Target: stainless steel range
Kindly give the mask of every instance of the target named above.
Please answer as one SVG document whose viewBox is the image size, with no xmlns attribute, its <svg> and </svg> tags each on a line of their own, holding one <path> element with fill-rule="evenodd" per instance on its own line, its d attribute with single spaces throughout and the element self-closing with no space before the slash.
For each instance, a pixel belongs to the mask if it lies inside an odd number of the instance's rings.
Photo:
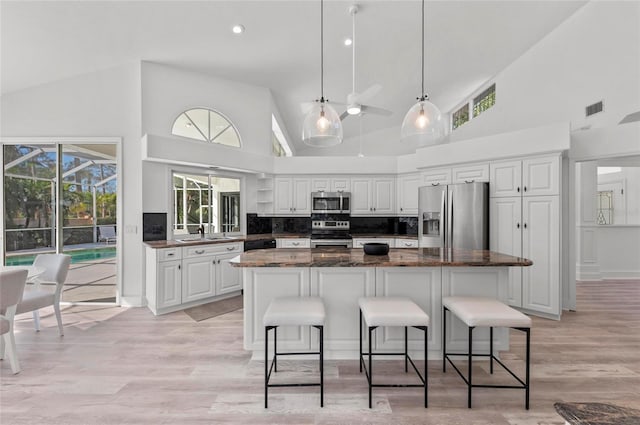
<svg viewBox="0 0 640 425">
<path fill-rule="evenodd" d="M 326 247 L 339 247 L 352 248 L 352 238 L 349 232 L 350 224 L 348 220 L 312 220 L 311 248 Z"/>
</svg>

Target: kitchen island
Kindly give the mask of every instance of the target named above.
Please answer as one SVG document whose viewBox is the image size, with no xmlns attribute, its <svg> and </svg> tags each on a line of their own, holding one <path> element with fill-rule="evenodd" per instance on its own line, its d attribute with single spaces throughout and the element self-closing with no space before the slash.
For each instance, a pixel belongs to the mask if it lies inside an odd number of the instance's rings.
<svg viewBox="0 0 640 425">
<path fill-rule="evenodd" d="M 258 250 L 244 253 L 232 260 L 231 265 L 243 268 L 244 306 L 244 348 L 253 352 L 254 359 L 263 357 L 264 341 L 263 315 L 272 298 L 284 296 L 321 296 L 325 304 L 327 319 L 325 326 L 325 357 L 358 359 L 359 316 L 358 301 L 359 297 L 382 296 L 407 296 L 418 304 L 431 318 L 429 330 L 429 358 L 440 358 L 442 345 L 442 297 L 457 295 L 482 296 L 507 301 L 509 267 L 531 266 L 532 262 L 526 259 L 484 250 L 470 250 L 431 248 L 409 249 L 390 249 L 388 255 L 374 256 L 364 254 L 363 249 L 329 248 L 313 249 L 280 249 Z M 297 350 L 316 349 L 316 338 L 311 338 L 309 327 L 286 327 L 278 332 L 278 345 L 284 350 Z M 399 351 L 403 345 L 403 331 L 399 328 L 386 328 L 376 333 L 374 345 L 378 351 Z M 467 328 L 456 319 L 448 320 L 447 345 L 453 350 L 466 351 Z M 423 333 L 411 329 L 409 335 L 409 349 L 418 359 L 422 355 Z M 474 351 L 483 352 L 489 350 L 488 329 L 478 329 L 474 334 Z M 508 332 L 505 328 L 494 331 L 494 343 L 497 350 L 508 349 Z"/>
</svg>

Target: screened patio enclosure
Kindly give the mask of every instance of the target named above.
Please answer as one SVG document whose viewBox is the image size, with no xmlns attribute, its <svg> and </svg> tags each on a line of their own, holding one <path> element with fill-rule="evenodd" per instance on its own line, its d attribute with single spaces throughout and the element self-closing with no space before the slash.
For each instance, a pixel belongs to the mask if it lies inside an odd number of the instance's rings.
<svg viewBox="0 0 640 425">
<path fill-rule="evenodd" d="M 73 143 L 44 143 L 40 144 L 3 144 L 3 169 L 4 265 L 29 265 L 38 253 L 65 253 L 72 256 L 72 263 L 62 297 L 63 301 L 81 302 L 85 301 L 102 302 L 116 302 L 117 194 L 117 164 L 115 143 Z"/>
</svg>

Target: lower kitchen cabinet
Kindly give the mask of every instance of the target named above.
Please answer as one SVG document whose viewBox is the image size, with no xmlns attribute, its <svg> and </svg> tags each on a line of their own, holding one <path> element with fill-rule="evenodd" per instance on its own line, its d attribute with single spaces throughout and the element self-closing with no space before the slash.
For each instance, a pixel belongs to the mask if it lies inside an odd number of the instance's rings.
<svg viewBox="0 0 640 425">
<path fill-rule="evenodd" d="M 149 309 L 156 315 L 175 311 L 212 301 L 221 296 L 235 292 L 239 292 L 242 288 L 241 271 L 232 267 L 228 262 L 243 251 L 242 243 L 217 244 L 202 245 L 179 248 L 156 249 L 147 247 L 146 264 L 146 296 Z"/>
</svg>

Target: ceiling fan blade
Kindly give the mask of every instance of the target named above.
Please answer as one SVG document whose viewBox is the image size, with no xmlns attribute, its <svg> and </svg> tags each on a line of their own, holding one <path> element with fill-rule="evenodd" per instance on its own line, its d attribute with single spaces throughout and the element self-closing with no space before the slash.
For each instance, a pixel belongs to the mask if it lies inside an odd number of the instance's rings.
<svg viewBox="0 0 640 425">
<path fill-rule="evenodd" d="M 355 95 L 354 98 L 354 102 L 358 103 L 362 103 L 367 101 L 368 99 L 372 98 L 379 93 L 382 89 L 382 85 L 376 83 L 371 86 L 362 92 Z"/>
<path fill-rule="evenodd" d="M 350 116 L 350 114 L 346 111 L 345 111 L 340 115 L 340 119 L 341 121 L 345 119 L 345 118 Z"/>
<path fill-rule="evenodd" d="M 382 108 L 366 105 L 361 105 L 361 109 L 362 113 L 368 113 L 378 115 L 389 116 L 393 114 L 393 112 L 389 110 Z"/>
</svg>

